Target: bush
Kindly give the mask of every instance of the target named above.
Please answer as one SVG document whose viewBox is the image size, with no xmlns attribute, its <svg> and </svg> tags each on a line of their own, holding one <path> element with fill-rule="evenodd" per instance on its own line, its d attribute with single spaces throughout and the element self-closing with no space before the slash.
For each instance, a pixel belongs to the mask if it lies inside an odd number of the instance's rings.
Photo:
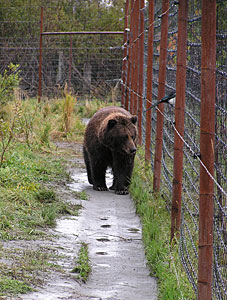
<svg viewBox="0 0 227 300">
<path fill-rule="evenodd" d="M 19 70 L 19 65 L 15 65 L 11 63 L 8 67 L 4 72 L 2 76 L 0 73 L 0 105 L 4 105 L 5 104 L 13 98 L 14 89 L 18 87 L 19 85 L 20 80 L 19 75 L 20 71 Z"/>
</svg>

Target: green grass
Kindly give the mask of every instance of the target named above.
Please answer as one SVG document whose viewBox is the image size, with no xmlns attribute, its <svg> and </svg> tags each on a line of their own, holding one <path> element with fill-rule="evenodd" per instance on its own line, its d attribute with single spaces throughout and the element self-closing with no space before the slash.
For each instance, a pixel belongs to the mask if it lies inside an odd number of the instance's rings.
<svg viewBox="0 0 227 300">
<path fill-rule="evenodd" d="M 33 290 L 32 289 L 29 285 L 28 286 L 25 282 L 13 279 L 11 279 L 6 276 L 1 276 L 0 281 L 0 296 L 5 296 L 6 294 L 4 293 L 11 294 L 19 293 L 23 294 Z"/>
<path fill-rule="evenodd" d="M 159 300 L 174 300 L 183 299 L 188 300 L 196 299 L 191 285 L 188 280 L 180 261 L 178 253 L 178 243 L 176 242 L 170 245 L 170 232 L 171 224 L 170 215 L 166 208 L 166 204 L 164 199 L 161 196 L 153 194 L 151 190 L 152 182 L 152 173 L 149 166 L 145 166 L 144 155 L 141 149 L 136 160 L 130 188 L 130 192 L 136 204 L 137 212 L 141 217 L 143 228 L 143 239 L 148 263 L 151 271 L 151 275 L 158 278 Z"/>
<path fill-rule="evenodd" d="M 76 260 L 76 265 L 71 272 L 79 274 L 78 275 L 78 279 L 83 280 L 81 281 L 86 282 L 91 272 L 91 267 L 89 259 L 88 250 L 88 245 L 84 243 L 82 243 L 78 254 L 78 258 Z"/>
<path fill-rule="evenodd" d="M 6 248 L 2 247 L 0 250 L 0 257 L 3 256 L 7 261 L 7 263 L 1 262 L 0 265 L 1 274 L 0 283 L 0 296 L 23 294 L 33 290 L 33 287 L 42 284 L 43 280 L 40 274 L 47 274 L 51 270 L 55 271 L 60 270 L 60 267 L 53 262 L 57 260 L 58 256 L 55 252 L 45 248 L 41 247 L 34 250 L 19 248 Z M 52 263 L 49 262 L 51 259 Z"/>
<path fill-rule="evenodd" d="M 88 200 L 88 193 L 87 195 L 86 191 L 80 191 L 82 192 L 74 191 L 73 192 L 73 196 L 78 199 L 84 200 Z"/>
<path fill-rule="evenodd" d="M 11 151 L 7 153 L 5 160 L 0 170 L 0 238 L 4 240 L 17 239 L 31 239 L 36 237 L 38 232 L 37 228 L 55 225 L 56 218 L 61 214 L 77 214 L 77 207 L 70 204 L 66 204 L 59 200 L 53 189 L 45 186 L 50 182 L 60 182 L 66 180 L 67 176 L 64 169 L 63 162 L 60 158 L 56 158 L 51 154 L 42 153 L 32 150 L 22 143 L 16 143 Z"/>
<path fill-rule="evenodd" d="M 54 258 L 56 254 L 47 249 L 42 249 L 38 246 L 34 250 L 27 250 L 22 247 L 32 240 L 37 240 L 39 246 L 42 240 L 53 238 L 45 228 L 55 226 L 57 218 L 62 215 L 77 215 L 81 206 L 64 201 L 64 197 L 58 197 L 57 190 L 62 188 L 70 177 L 65 171 L 66 159 L 76 155 L 71 148 L 59 149 L 54 145 L 54 140 L 71 140 L 75 142 L 82 142 L 85 125 L 81 120 L 81 114 L 78 109 L 89 116 L 104 104 L 101 101 L 97 103 L 91 102 L 83 105 L 66 108 L 64 98 L 37 104 L 37 99 L 30 99 L 23 101 L 16 101 L 8 102 L 4 109 L 4 118 L 0 125 L 0 154 L 2 159 L 0 166 L 0 239 L 2 243 L 0 243 L 0 296 L 11 296 L 30 291 L 33 287 L 41 285 L 40 274 L 58 269 Z M 82 245 L 78 260 L 78 272 L 81 280 L 86 281 L 90 270 L 87 245 Z M 89 196 L 83 191 L 75 194 L 71 193 L 71 197 L 87 200 Z M 5 152 L 3 149 L 12 134 L 9 146 Z M 13 247 L 16 242 L 19 249 Z"/>
</svg>

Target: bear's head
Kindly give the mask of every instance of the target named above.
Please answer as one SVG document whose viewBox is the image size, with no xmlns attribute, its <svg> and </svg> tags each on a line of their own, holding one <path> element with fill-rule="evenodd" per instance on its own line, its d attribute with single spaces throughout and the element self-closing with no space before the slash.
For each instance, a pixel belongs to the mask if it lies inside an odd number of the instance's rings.
<svg viewBox="0 0 227 300">
<path fill-rule="evenodd" d="M 137 133 L 137 129 L 136 125 L 137 121 L 137 116 L 127 117 L 125 115 L 117 114 L 112 114 L 105 120 L 104 124 L 105 124 L 102 132 L 99 136 L 101 143 L 113 151 L 119 152 L 123 154 L 135 154 L 136 150 Z"/>
</svg>

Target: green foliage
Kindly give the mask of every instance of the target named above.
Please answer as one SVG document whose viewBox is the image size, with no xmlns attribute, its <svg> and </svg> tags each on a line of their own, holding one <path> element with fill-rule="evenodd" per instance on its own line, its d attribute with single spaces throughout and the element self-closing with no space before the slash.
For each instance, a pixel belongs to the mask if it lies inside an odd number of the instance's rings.
<svg viewBox="0 0 227 300">
<path fill-rule="evenodd" d="M 19 85 L 20 80 L 19 75 L 20 71 L 19 70 L 19 65 L 15 65 L 11 63 L 8 67 L 9 68 L 5 69 L 3 75 L 0 74 L 0 106 L 7 103 L 8 101 L 12 100 L 13 96 L 14 89 L 18 87 Z M 1 119 L 1 114 L 0 117 Z"/>
<path fill-rule="evenodd" d="M 86 282 L 91 271 L 91 266 L 89 261 L 88 250 L 88 245 L 84 243 L 83 242 L 79 251 L 78 258 L 76 261 L 76 265 L 73 269 L 72 272 L 74 273 L 78 273 L 78 279 L 83 280 L 81 281 Z"/>
<path fill-rule="evenodd" d="M 87 31 L 96 30 L 123 30 L 123 14 L 124 0 L 112 1 L 112 5 L 106 5 L 106 3 L 101 0 L 79 0 L 72 2 L 71 1 L 59 0 L 52 5 L 48 5 L 49 3 L 42 0 L 37 0 L 33 2 L 29 0 L 11 0 L 10 3 L 6 0 L 1 0 L 1 8 L 3 8 L 0 13 L 1 14 L 2 26 L 1 31 L 5 37 L 17 37 L 21 36 L 26 37 L 33 37 L 37 38 L 37 34 L 39 33 L 40 7 L 44 5 L 44 17 L 45 31 L 78 31 L 89 30 Z M 20 22 L 15 22 L 16 19 Z"/>
<path fill-rule="evenodd" d="M 21 111 L 21 107 L 19 102 L 14 102 L 14 106 L 12 108 L 11 114 L 9 114 L 8 119 L 9 120 L 0 119 L 0 169 L 2 165 L 4 158 L 5 155 L 15 138 L 15 135 L 19 133 L 20 131 L 20 127 Z"/>
<path fill-rule="evenodd" d="M 163 198 L 158 195 L 152 194 L 150 187 L 152 180 L 152 174 L 149 166 L 145 167 L 145 163 L 143 159 L 143 152 L 141 151 L 136 160 L 130 188 L 130 192 L 135 202 L 138 214 L 141 216 L 143 228 L 143 239 L 144 241 L 146 254 L 152 275 L 158 277 L 159 289 L 159 300 L 195 299 L 191 284 L 190 284 L 184 271 L 178 254 L 178 243 L 171 245 L 170 242 L 170 230 L 171 226 L 170 221 L 170 216 L 166 208 L 166 204 Z"/>
</svg>

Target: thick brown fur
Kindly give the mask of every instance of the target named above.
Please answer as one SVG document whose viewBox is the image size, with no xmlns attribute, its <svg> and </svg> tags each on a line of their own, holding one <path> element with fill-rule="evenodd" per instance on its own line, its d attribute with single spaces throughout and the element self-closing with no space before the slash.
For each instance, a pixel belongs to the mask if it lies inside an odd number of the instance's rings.
<svg viewBox="0 0 227 300">
<path fill-rule="evenodd" d="M 114 175 L 113 183 L 110 189 L 115 191 L 115 193 L 125 195 L 123 194 L 128 194 L 128 189 L 134 164 L 134 159 L 136 151 L 137 129 L 136 127 L 137 117 L 132 115 L 124 109 L 119 107 L 112 106 L 101 109 L 94 114 L 87 126 L 84 139 L 83 150 L 89 183 L 93 185 L 93 190 L 104 191 L 108 190 L 106 185 L 105 176 L 107 167 L 111 167 Z"/>
</svg>

